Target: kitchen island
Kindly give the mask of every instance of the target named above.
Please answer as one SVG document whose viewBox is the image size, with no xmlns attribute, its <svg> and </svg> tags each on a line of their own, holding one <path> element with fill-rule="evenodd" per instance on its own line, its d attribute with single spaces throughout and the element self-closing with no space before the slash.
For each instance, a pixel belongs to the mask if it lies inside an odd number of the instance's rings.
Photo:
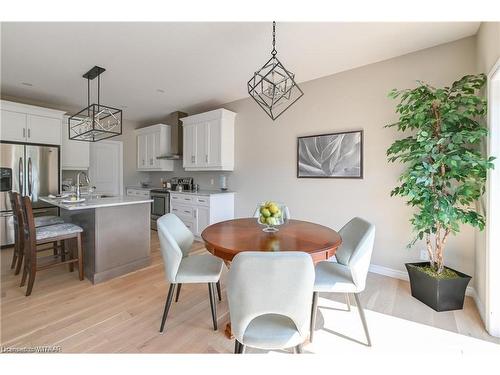
<svg viewBox="0 0 500 375">
<path fill-rule="evenodd" d="M 95 284 L 120 276 L 150 265 L 150 205 L 152 201 L 148 198 L 120 197 L 114 197 L 86 198 L 85 202 L 75 203 L 68 203 L 59 198 L 41 197 L 40 199 L 60 208 L 60 215 L 65 222 L 77 224 L 84 229 L 82 238 L 83 244 L 85 276 Z"/>
</svg>

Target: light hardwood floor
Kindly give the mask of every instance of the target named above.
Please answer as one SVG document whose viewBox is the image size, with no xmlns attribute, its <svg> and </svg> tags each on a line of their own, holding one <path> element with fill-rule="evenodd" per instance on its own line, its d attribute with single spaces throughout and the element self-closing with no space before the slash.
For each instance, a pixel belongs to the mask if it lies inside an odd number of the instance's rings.
<svg viewBox="0 0 500 375">
<path fill-rule="evenodd" d="M 207 285 L 183 285 L 179 302 L 172 304 L 164 335 L 158 333 L 168 286 L 165 280 L 157 233 L 152 231 L 152 265 L 144 269 L 98 285 L 92 285 L 88 280 L 78 281 L 77 273 L 70 273 L 64 266 L 38 273 L 32 295 L 25 298 L 23 289 L 18 286 L 20 278 L 9 269 L 12 253 L 11 249 L 1 250 L 1 323 L 0 342 L 3 347 L 60 346 L 63 352 L 82 352 L 105 353 L 115 352 L 172 353 L 231 353 L 234 347 L 233 341 L 227 339 L 222 332 L 229 317 L 225 289 L 225 271 L 222 279 L 223 301 L 217 305 L 219 331 L 213 332 L 208 296 Z M 355 307 L 350 313 L 345 311 L 343 295 L 321 295 L 315 342 L 304 347 L 305 352 L 326 353 L 343 350 L 375 350 L 399 345 L 396 340 L 415 341 L 420 335 L 427 340 L 431 337 L 440 342 L 452 342 L 451 346 L 476 348 L 480 345 L 500 342 L 486 333 L 473 301 L 468 296 L 463 311 L 437 313 L 410 296 L 407 282 L 370 273 L 361 301 L 365 306 L 373 344 L 372 349 L 362 345 L 364 341 L 362 327 Z M 201 243 L 195 243 L 192 251 L 205 252 Z M 486 350 L 500 348 L 496 345 Z"/>
</svg>

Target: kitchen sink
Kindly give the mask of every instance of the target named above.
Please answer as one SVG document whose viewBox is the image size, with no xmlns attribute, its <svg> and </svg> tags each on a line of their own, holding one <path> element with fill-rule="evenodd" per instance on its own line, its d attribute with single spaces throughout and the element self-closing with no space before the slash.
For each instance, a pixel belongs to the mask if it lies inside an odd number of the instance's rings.
<svg viewBox="0 0 500 375">
<path fill-rule="evenodd" d="M 101 199 L 110 198 L 114 198 L 117 196 L 113 195 L 101 194 L 95 194 L 97 195 L 92 195 L 91 199 Z"/>
</svg>

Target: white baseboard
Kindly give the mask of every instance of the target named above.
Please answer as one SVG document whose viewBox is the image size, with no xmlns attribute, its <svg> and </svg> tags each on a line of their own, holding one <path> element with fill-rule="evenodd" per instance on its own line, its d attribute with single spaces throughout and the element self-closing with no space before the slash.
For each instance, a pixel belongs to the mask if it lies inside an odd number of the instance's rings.
<svg viewBox="0 0 500 375">
<path fill-rule="evenodd" d="M 370 264 L 369 270 L 370 272 L 378 274 L 395 278 L 407 281 L 409 281 L 409 278 L 407 272 L 403 271 L 397 270 L 383 266 L 372 264 Z"/>
<path fill-rule="evenodd" d="M 478 293 L 477 292 L 474 287 L 468 287 L 467 289 L 471 288 L 471 293 L 469 294 L 465 293 L 468 295 L 470 295 L 473 299 L 475 303 L 481 318 L 484 323 L 485 321 L 485 309 L 484 305 L 481 300 Z"/>
<path fill-rule="evenodd" d="M 369 268 L 370 272 L 386 276 L 403 280 L 409 281 L 409 278 L 407 272 L 394 269 L 379 265 L 371 264 Z M 475 302 L 482 319 L 484 320 L 484 308 L 474 287 L 468 286 L 466 290 L 466 295 L 472 297 Z"/>
</svg>

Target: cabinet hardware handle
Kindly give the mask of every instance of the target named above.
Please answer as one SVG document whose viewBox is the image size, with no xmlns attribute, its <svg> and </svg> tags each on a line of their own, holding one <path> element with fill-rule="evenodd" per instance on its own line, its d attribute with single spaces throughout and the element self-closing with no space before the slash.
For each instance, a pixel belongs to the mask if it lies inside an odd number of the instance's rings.
<svg viewBox="0 0 500 375">
<path fill-rule="evenodd" d="M 184 210 L 185 213 L 190 213 L 190 211 Z"/>
<path fill-rule="evenodd" d="M 206 155 L 206 161 L 208 164 L 208 155 Z"/>
<path fill-rule="evenodd" d="M 30 128 L 28 128 L 28 138 L 30 138 Z"/>
<path fill-rule="evenodd" d="M 18 172 L 19 182 L 20 194 L 23 195 L 24 195 L 24 190 L 23 192 L 24 184 L 24 164 L 23 159 L 21 156 L 19 159 Z"/>
<path fill-rule="evenodd" d="M 29 157 L 28 160 L 28 182 L 27 180 L 28 186 L 28 194 L 31 198 L 32 192 L 33 177 L 32 174 L 32 164 L 31 157 Z"/>
<path fill-rule="evenodd" d="M 23 138 L 27 137 L 26 136 L 26 130 L 27 129 L 23 128 Z"/>
<path fill-rule="evenodd" d="M 194 214 L 194 218 L 198 217 L 197 216 L 197 212 L 195 209 L 193 213 Z"/>
</svg>

